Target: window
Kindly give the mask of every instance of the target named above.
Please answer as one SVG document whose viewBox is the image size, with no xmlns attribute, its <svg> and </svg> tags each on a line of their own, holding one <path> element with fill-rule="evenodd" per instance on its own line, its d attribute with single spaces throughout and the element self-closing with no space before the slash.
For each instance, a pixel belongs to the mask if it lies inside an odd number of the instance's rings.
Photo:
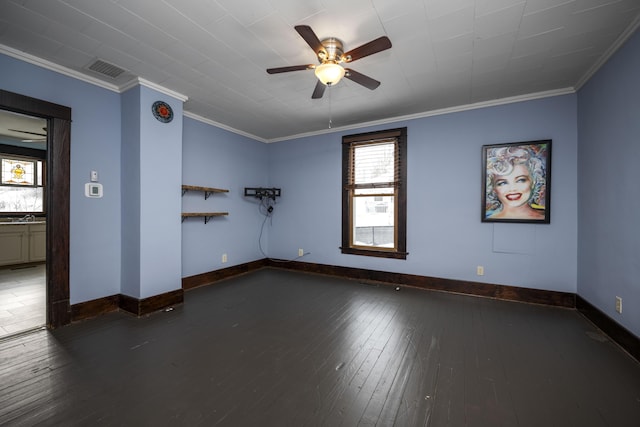
<svg viewBox="0 0 640 427">
<path fill-rule="evenodd" d="M 44 162 L 36 158 L 23 157 L 3 154 L 0 154 L 0 214 L 25 214 L 36 213 L 40 214 L 44 213 L 44 188 L 43 184 L 44 168 Z"/>
<path fill-rule="evenodd" d="M 343 137 L 342 206 L 342 253 L 402 259 L 406 259 L 406 158 L 407 132 L 406 128 L 347 136 Z"/>
</svg>

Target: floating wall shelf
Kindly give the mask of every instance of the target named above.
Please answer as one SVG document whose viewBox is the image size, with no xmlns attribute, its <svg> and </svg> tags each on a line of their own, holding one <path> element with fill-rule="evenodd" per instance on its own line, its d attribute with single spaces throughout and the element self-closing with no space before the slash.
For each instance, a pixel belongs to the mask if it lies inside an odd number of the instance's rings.
<svg viewBox="0 0 640 427">
<path fill-rule="evenodd" d="M 228 215 L 228 212 L 208 212 L 204 213 L 181 213 L 182 219 L 183 222 L 186 218 L 193 217 L 200 217 L 204 218 L 204 223 L 207 224 L 210 219 L 214 217 L 220 216 L 224 216 Z"/>
<path fill-rule="evenodd" d="M 196 186 L 186 185 L 182 185 L 182 195 L 186 194 L 189 191 L 200 191 L 204 193 L 205 201 L 212 193 L 225 193 L 229 191 L 228 189 L 223 189 L 208 187 Z"/>
<path fill-rule="evenodd" d="M 218 193 L 225 193 L 230 190 L 210 187 L 195 186 L 189 185 L 182 185 L 182 193 L 183 197 L 188 191 L 199 191 L 204 193 L 205 201 L 211 194 Z M 207 224 L 211 218 L 220 216 L 224 216 L 228 215 L 228 212 L 200 212 L 198 213 L 181 213 L 182 221 L 183 223 L 186 218 L 195 217 L 199 217 L 204 218 L 204 223 Z"/>
</svg>

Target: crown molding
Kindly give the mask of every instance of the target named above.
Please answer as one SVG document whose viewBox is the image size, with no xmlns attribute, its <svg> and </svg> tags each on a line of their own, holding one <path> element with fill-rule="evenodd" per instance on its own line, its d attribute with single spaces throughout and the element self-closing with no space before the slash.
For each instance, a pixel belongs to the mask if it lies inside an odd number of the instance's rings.
<svg viewBox="0 0 640 427">
<path fill-rule="evenodd" d="M 636 31 L 640 26 L 640 16 L 639 14 L 626 29 L 620 35 L 616 40 L 604 53 L 595 64 L 591 66 L 587 72 L 579 79 L 576 85 L 576 90 L 581 89 L 593 76 L 622 46 Z"/>
<path fill-rule="evenodd" d="M 257 136 L 234 128 L 212 120 L 187 111 L 183 111 L 183 115 L 190 118 L 201 122 L 206 124 L 211 125 L 230 132 L 261 142 L 267 143 L 271 141 Z"/>
<path fill-rule="evenodd" d="M 144 79 L 136 77 L 122 85 L 113 84 L 63 66 L 16 49 L 0 44 L 0 53 L 14 58 L 49 70 L 114 92 L 121 93 L 137 85 L 141 85 L 172 97 L 184 102 L 189 98 L 185 95 L 181 94 Z"/>
<path fill-rule="evenodd" d="M 492 100 L 424 112 L 401 116 L 397 116 L 380 120 L 360 123 L 356 124 L 300 134 L 279 138 L 269 139 L 265 142 L 270 143 L 315 136 L 349 130 L 360 129 L 366 127 L 388 124 L 434 116 L 460 112 L 527 101 L 576 93 L 576 90 L 572 87 L 558 89 Z"/>
<path fill-rule="evenodd" d="M 184 102 L 188 100 L 188 96 L 179 93 L 163 87 L 159 85 L 139 77 L 136 77 L 131 80 L 123 85 L 119 87 L 121 93 L 126 91 L 138 85 L 146 87 L 169 96 Z"/>
<path fill-rule="evenodd" d="M 115 92 L 120 92 L 118 85 L 112 84 L 71 69 L 54 63 L 19 50 L 0 44 L 0 53 L 1 53 L 14 58 L 67 76 Z"/>
</svg>

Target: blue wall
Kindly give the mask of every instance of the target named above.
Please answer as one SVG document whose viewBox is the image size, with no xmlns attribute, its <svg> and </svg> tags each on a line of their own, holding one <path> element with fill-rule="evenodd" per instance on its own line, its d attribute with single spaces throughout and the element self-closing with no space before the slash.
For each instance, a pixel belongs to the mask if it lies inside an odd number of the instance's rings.
<svg viewBox="0 0 640 427">
<path fill-rule="evenodd" d="M 182 171 L 182 102 L 143 86 L 135 86 L 122 94 L 122 273 L 121 293 L 137 298 L 143 298 L 181 289 L 181 236 L 180 215 L 181 209 L 180 186 Z M 176 119 L 166 124 L 154 119 L 151 106 L 158 100 L 164 101 L 172 107 Z"/>
<path fill-rule="evenodd" d="M 140 140 L 140 92 L 141 88 L 137 86 L 121 94 L 122 130 L 121 171 L 124 178 L 121 182 L 121 239 L 122 243 L 121 280 L 120 293 L 138 298 L 141 269 L 140 262 L 141 258 L 140 249 L 140 230 L 141 214 L 140 159 L 141 147 Z"/>
<path fill-rule="evenodd" d="M 120 95 L 114 92 L 26 63 L 4 55 L 0 55 L 0 88 L 17 93 L 67 106 L 72 108 L 71 138 L 70 205 L 70 295 L 72 304 L 119 293 L 120 289 L 121 236 L 120 231 L 121 224 L 120 163 L 121 136 Z M 89 181 L 91 169 L 99 172 L 99 181 L 104 187 L 104 197 L 100 199 L 89 199 L 84 196 L 84 184 Z"/>
<path fill-rule="evenodd" d="M 388 125 L 276 143 L 269 146 L 271 185 L 282 187 L 282 198 L 274 213 L 269 252 L 272 257 L 289 259 L 297 256 L 298 247 L 310 252 L 303 261 L 335 265 L 570 292 L 576 292 L 577 252 L 577 144 L 576 95 L 563 96 L 431 117 Z M 393 260 L 341 254 L 341 135 L 402 126 L 408 127 L 408 182 L 407 243 L 409 255 L 407 260 Z M 481 169 L 481 145 L 486 144 L 537 140 L 553 139 L 551 225 L 480 223 Z M 476 276 L 477 265 L 485 266 L 485 276 Z"/>
<path fill-rule="evenodd" d="M 268 186 L 268 145 L 185 117 L 184 122 L 182 184 L 228 189 L 229 193 L 215 193 L 206 200 L 202 192 L 188 192 L 182 198 L 182 208 L 184 212 L 229 212 L 228 216 L 214 218 L 205 225 L 203 218 L 189 218 L 182 223 L 182 276 L 186 277 L 264 258 L 258 247 L 258 237 L 263 218 L 258 211 L 257 200 L 243 197 L 245 187 Z M 226 252 L 229 261 L 224 265 L 221 260 Z M 263 239 L 263 245 L 268 244 L 267 235 Z"/>
<path fill-rule="evenodd" d="M 140 93 L 140 109 L 139 114 L 141 127 L 140 140 L 140 215 L 140 269 L 140 299 L 176 290 L 182 288 L 181 273 L 181 196 L 183 123 L 181 119 L 183 115 L 182 101 L 167 96 L 142 85 Z M 171 106 L 176 119 L 168 123 L 159 122 L 152 114 L 152 104 L 158 100 L 166 102 Z"/>
<path fill-rule="evenodd" d="M 638 169 L 640 162 L 640 33 L 636 32 L 626 43 L 579 92 L 578 115 L 580 147 L 579 156 L 579 247 L 578 294 L 635 334 L 640 337 L 640 225 L 640 193 L 638 189 Z M 615 313 L 615 296 L 623 297 L 623 314 Z"/>
</svg>

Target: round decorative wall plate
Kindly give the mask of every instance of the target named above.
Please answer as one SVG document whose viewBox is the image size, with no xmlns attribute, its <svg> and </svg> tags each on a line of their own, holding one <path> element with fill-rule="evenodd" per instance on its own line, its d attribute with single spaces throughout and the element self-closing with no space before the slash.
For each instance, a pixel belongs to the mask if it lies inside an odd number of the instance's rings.
<svg viewBox="0 0 640 427">
<path fill-rule="evenodd" d="M 164 123 L 168 123 L 172 121 L 173 117 L 173 112 L 171 107 L 166 103 L 162 101 L 155 101 L 152 106 L 152 111 L 155 118 L 159 121 Z"/>
</svg>

